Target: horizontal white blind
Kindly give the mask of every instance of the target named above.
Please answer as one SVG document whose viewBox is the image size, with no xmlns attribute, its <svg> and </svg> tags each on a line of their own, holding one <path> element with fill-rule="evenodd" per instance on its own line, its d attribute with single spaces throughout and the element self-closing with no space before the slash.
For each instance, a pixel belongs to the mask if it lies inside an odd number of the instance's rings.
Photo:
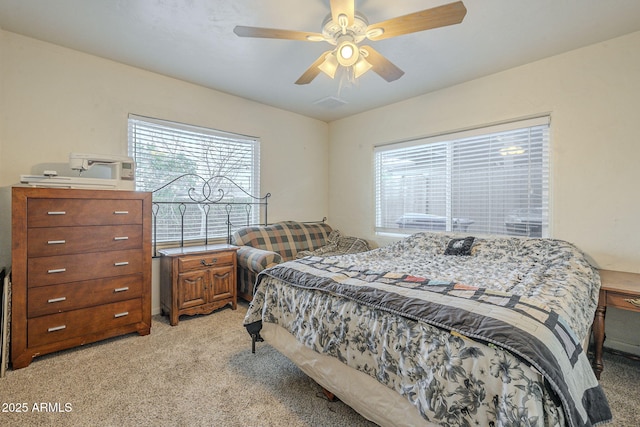
<svg viewBox="0 0 640 427">
<path fill-rule="evenodd" d="M 159 204 L 156 226 L 156 242 L 171 242 L 181 240 L 180 223 L 184 221 L 184 240 L 203 240 L 206 231 L 209 237 L 227 236 L 227 212 L 225 206 L 212 204 L 208 206 L 192 204 L 193 200 L 205 202 L 216 200 L 223 194 L 225 199 L 240 203 L 253 201 L 248 195 L 259 196 L 259 142 L 257 138 L 223 132 L 211 129 L 138 116 L 130 115 L 128 120 L 129 154 L 136 161 L 136 189 L 142 191 L 154 191 L 182 175 L 189 174 L 153 194 L 153 202 L 173 202 L 177 204 Z M 232 211 L 232 223 L 247 224 L 247 214 L 251 223 L 259 222 L 259 209 L 253 209 L 249 212 L 240 209 Z M 185 202 L 185 206 L 179 207 L 179 202 Z M 183 214 L 179 209 L 187 209 Z"/>
<path fill-rule="evenodd" d="M 549 162 L 549 121 L 547 117 L 457 133 L 375 147 L 376 231 L 411 233 L 420 230 L 465 232 L 478 234 L 548 236 Z"/>
</svg>

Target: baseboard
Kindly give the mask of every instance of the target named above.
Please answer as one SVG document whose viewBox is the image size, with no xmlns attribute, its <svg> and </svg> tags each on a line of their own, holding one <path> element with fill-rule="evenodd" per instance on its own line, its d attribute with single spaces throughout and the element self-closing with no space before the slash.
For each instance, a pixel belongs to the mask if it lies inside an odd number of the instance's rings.
<svg viewBox="0 0 640 427">
<path fill-rule="evenodd" d="M 611 350 L 617 352 L 637 356 L 635 357 L 640 357 L 640 346 L 630 344 L 623 342 L 610 339 L 606 339 L 604 349 L 607 350 Z"/>
<path fill-rule="evenodd" d="M 604 352 L 625 357 L 633 360 L 640 361 L 640 355 L 635 354 L 619 350 L 606 347 L 603 348 Z"/>
</svg>

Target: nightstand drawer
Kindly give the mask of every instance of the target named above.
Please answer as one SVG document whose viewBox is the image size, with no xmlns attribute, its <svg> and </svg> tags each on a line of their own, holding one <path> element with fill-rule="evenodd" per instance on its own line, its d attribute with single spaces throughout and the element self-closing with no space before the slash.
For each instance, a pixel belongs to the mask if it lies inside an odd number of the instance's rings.
<svg viewBox="0 0 640 427">
<path fill-rule="evenodd" d="M 96 225 L 135 224 L 142 224 L 142 201 L 138 200 L 114 199 L 96 199 L 92 200 L 74 199 L 41 199 L 36 198 L 28 200 L 27 213 L 27 227 L 50 227 Z"/>
<path fill-rule="evenodd" d="M 48 256 L 90 252 L 134 249 L 142 247 L 142 227 L 138 225 L 115 225 L 111 226 L 96 226 L 32 228 L 28 230 L 28 257 Z"/>
<path fill-rule="evenodd" d="M 607 298 L 606 305 L 609 307 L 614 307 L 622 309 L 631 311 L 640 312 L 640 296 L 628 294 L 616 293 L 609 291 L 607 294 Z"/>
<path fill-rule="evenodd" d="M 198 255 L 188 256 L 182 257 L 178 259 L 178 271 L 181 272 L 205 268 L 229 265 L 233 265 L 236 251 L 228 251 Z"/>
<path fill-rule="evenodd" d="M 128 276 L 77 282 L 31 288 L 28 291 L 28 318 L 83 308 L 141 297 L 143 281 L 142 274 Z"/>
<path fill-rule="evenodd" d="M 28 320 L 28 346 L 37 346 L 60 341 L 135 323 L 142 321 L 142 303 L 140 299 L 134 299 L 106 305 L 39 317 Z"/>
<path fill-rule="evenodd" d="M 126 251 L 116 251 L 45 257 L 32 258 L 28 259 L 27 266 L 28 288 L 101 278 L 129 275 L 142 272 L 144 254 L 139 250 L 128 250 Z"/>
</svg>

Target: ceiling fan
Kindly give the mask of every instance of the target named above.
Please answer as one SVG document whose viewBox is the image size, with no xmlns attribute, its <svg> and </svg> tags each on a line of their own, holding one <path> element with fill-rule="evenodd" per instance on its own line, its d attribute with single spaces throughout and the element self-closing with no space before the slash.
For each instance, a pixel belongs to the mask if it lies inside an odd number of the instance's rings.
<svg viewBox="0 0 640 427">
<path fill-rule="evenodd" d="M 396 80 L 402 76 L 404 72 L 370 46 L 360 45 L 365 39 L 376 41 L 411 33 L 461 23 L 466 13 L 466 9 L 462 1 L 455 2 L 394 18 L 370 25 L 365 16 L 355 10 L 355 0 L 330 0 L 330 12 L 322 23 L 322 33 L 243 26 L 235 26 L 234 33 L 241 37 L 271 38 L 317 42 L 324 41 L 336 46 L 334 49 L 324 52 L 302 75 L 295 83 L 299 85 L 308 84 L 322 71 L 333 79 L 339 66 L 352 70 L 354 79 L 371 69 L 388 82 Z"/>
</svg>

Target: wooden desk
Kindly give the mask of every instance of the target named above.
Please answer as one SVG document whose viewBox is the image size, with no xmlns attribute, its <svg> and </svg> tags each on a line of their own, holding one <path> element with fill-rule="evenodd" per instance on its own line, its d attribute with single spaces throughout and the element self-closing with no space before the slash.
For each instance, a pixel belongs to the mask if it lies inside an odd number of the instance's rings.
<svg viewBox="0 0 640 427">
<path fill-rule="evenodd" d="M 593 363 L 593 367 L 596 377 L 600 380 L 600 375 L 604 368 L 602 359 L 603 347 L 605 336 L 605 317 L 607 307 L 614 307 L 625 310 L 640 312 L 640 274 L 607 270 L 600 270 L 601 286 L 598 303 L 592 327 L 594 336 L 595 354 Z"/>
</svg>

